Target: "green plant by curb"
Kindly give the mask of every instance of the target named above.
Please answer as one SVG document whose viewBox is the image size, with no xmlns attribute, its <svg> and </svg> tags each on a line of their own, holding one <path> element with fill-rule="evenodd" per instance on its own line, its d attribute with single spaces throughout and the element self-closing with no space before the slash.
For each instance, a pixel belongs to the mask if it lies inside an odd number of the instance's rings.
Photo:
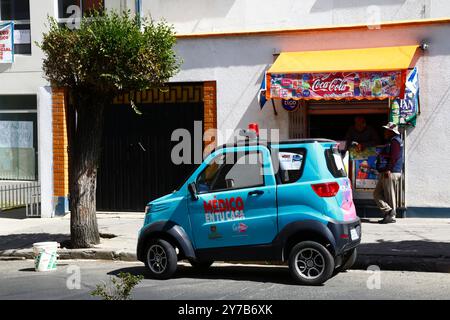
<svg viewBox="0 0 450 320">
<path fill-rule="evenodd" d="M 110 277 L 110 281 L 108 284 L 104 283 L 97 285 L 95 290 L 90 293 L 92 296 L 96 296 L 100 297 L 104 300 L 131 300 L 131 292 L 136 285 L 144 279 L 143 275 L 136 276 L 129 273 L 122 273 L 122 272 L 118 274 L 117 278 L 113 277 Z"/>
</svg>

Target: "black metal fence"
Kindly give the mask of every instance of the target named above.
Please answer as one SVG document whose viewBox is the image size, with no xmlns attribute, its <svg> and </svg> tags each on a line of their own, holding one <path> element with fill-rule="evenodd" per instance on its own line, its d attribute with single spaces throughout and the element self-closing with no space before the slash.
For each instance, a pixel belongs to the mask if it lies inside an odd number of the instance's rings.
<svg viewBox="0 0 450 320">
<path fill-rule="evenodd" d="M 0 185 L 0 210 L 10 209 L 24 207 L 26 208 L 26 217 L 33 217 L 40 216 L 40 207 L 41 197 L 40 186 L 39 182 L 32 182 L 30 183 L 21 183 L 4 185 Z"/>
</svg>

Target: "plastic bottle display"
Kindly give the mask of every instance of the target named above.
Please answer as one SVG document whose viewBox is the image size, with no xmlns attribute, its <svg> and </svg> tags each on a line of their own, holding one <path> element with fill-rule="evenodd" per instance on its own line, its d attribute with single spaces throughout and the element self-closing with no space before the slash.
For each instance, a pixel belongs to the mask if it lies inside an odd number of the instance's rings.
<svg viewBox="0 0 450 320">
<path fill-rule="evenodd" d="M 354 80 L 354 96 L 356 96 L 356 97 L 361 95 L 360 86 L 360 79 L 358 74 L 356 74 Z"/>
</svg>

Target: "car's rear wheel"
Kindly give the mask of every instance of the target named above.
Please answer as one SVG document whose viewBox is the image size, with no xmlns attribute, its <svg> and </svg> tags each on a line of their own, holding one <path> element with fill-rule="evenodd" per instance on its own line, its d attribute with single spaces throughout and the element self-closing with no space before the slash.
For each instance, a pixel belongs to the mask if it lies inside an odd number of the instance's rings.
<svg viewBox="0 0 450 320">
<path fill-rule="evenodd" d="M 192 259 L 189 259 L 191 266 L 197 270 L 206 270 L 215 262 L 211 260 L 205 261 L 196 261 Z"/>
<path fill-rule="evenodd" d="M 176 252 L 174 247 L 168 242 L 164 240 L 160 239 L 152 239 L 147 246 L 145 264 L 149 272 L 151 277 L 157 279 L 167 279 L 171 277 L 175 272 L 177 268 L 177 263 L 178 261 Z"/>
<path fill-rule="evenodd" d="M 305 285 L 319 285 L 327 281 L 332 276 L 335 264 L 333 257 L 329 251 L 321 244 L 313 241 L 305 241 L 299 243 L 292 248 L 289 258 L 289 265 L 290 273 L 297 283 Z"/>
</svg>

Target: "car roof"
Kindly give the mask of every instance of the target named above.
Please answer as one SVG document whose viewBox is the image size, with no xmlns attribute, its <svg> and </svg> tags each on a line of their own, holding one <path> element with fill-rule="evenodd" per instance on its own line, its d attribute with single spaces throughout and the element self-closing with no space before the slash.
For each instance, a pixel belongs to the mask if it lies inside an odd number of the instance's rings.
<svg viewBox="0 0 450 320">
<path fill-rule="evenodd" d="M 327 139 L 321 138 L 307 138 L 303 139 L 291 139 L 281 140 L 276 142 L 272 142 L 265 140 L 255 139 L 251 139 L 243 140 L 232 143 L 224 144 L 213 149 L 211 153 L 222 149 L 227 148 L 247 146 L 255 146 L 260 145 L 265 146 L 270 149 L 271 145 L 286 145 L 303 144 L 316 143 L 314 142 L 323 143 L 338 143 L 334 140 Z"/>
</svg>

